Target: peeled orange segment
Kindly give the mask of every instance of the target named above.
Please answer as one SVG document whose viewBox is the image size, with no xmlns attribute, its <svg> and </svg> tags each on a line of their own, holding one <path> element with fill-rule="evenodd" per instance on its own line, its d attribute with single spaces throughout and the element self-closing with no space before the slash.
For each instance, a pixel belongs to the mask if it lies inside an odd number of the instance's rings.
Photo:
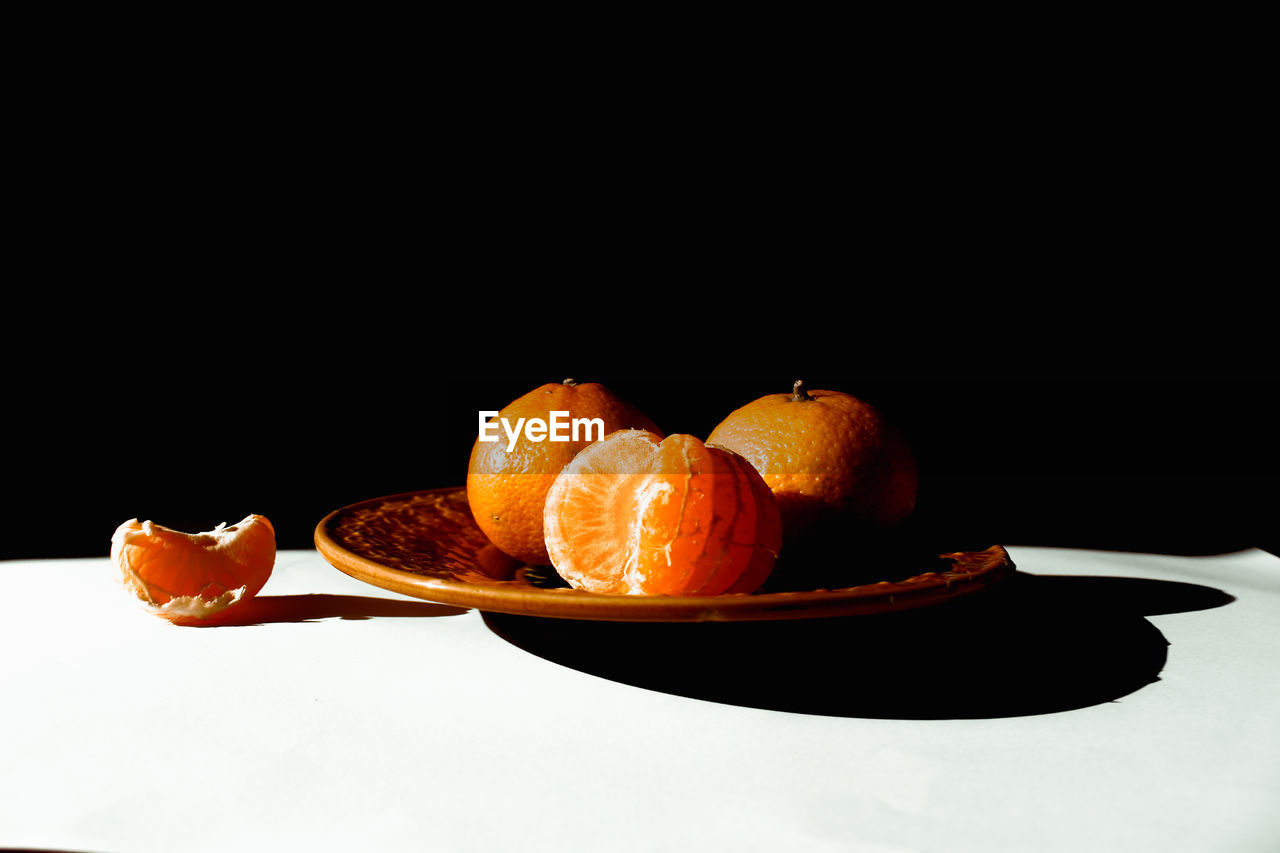
<svg viewBox="0 0 1280 853">
<path fill-rule="evenodd" d="M 123 585 L 135 595 L 145 609 L 178 624 L 204 621 L 250 599 L 259 592 L 271 575 L 276 553 L 274 528 L 265 516 L 250 515 L 233 525 L 220 524 L 212 531 L 189 535 L 148 521 L 130 520 L 120 525 L 112 536 L 111 557 Z"/>
<path fill-rule="evenodd" d="M 689 434 L 661 438 L 641 430 L 619 430 L 581 451 L 554 479 L 543 511 L 547 551 L 557 572 L 573 587 L 591 592 L 638 595 L 707 595 L 754 591 L 769 575 L 781 544 L 781 524 L 772 494 L 749 462 L 732 452 L 708 446 Z"/>
</svg>

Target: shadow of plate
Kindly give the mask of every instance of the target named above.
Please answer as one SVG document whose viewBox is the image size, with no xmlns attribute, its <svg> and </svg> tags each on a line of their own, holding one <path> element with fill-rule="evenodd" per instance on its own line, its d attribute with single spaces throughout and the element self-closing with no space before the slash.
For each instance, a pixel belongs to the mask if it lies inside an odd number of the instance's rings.
<svg viewBox="0 0 1280 853">
<path fill-rule="evenodd" d="M 1220 607 L 1234 600 L 1221 590 L 1192 584 L 1119 577 L 1038 576 L 1020 573 L 992 592 L 938 606 L 882 615 L 771 622 L 669 624 L 591 622 L 485 613 L 487 627 L 509 642 L 530 653 L 581 672 L 646 689 L 708 701 L 792 713 L 887 719 L 980 719 L 1058 713 L 1114 701 L 1157 681 L 1166 661 L 1168 642 L 1144 616 Z"/>
</svg>

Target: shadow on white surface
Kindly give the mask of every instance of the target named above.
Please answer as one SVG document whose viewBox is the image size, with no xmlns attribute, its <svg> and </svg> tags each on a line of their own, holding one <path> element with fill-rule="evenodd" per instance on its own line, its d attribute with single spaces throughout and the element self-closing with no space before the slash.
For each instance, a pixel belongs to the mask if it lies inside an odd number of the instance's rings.
<svg viewBox="0 0 1280 853">
<path fill-rule="evenodd" d="M 400 600 L 369 596 L 325 594 L 295 594 L 291 595 L 260 595 L 237 606 L 222 617 L 194 627 L 219 627 L 248 626 L 287 622 L 316 622 L 328 619 L 361 620 L 376 618 L 413 618 L 451 616 L 466 613 L 468 609 L 421 601 Z"/>
<path fill-rule="evenodd" d="M 1220 590 L 1197 584 L 1123 577 L 1089 577 L 1019 573 L 995 591 L 939 606 L 892 614 L 775 622 L 670 624 L 587 622 L 485 613 L 489 629 L 521 649 L 575 670 L 638 687 L 702 700 L 784 712 L 883 719 L 982 719 L 1065 712 L 1116 700 L 1159 681 L 1169 642 L 1145 616 L 1222 607 L 1235 599 Z"/>
</svg>

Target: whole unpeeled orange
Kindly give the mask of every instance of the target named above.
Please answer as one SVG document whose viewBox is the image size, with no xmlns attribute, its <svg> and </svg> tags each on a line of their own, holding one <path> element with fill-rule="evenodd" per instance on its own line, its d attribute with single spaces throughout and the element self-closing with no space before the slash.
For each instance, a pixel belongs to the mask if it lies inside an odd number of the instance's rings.
<svg viewBox="0 0 1280 853">
<path fill-rule="evenodd" d="M 123 585 L 152 613 L 177 624 L 199 623 L 214 619 L 255 596 L 271 576 L 275 561 L 276 551 L 274 528 L 265 516 L 251 515 L 233 525 L 221 524 L 211 531 L 194 534 L 185 533 L 148 521 L 131 520 L 119 525 L 112 537 L 111 557 Z"/>
<path fill-rule="evenodd" d="M 560 383 L 547 383 L 523 395 L 498 412 L 497 420 L 505 418 L 512 429 L 522 418 L 549 421 L 552 412 L 567 412 L 570 419 L 601 419 L 604 430 L 580 430 L 576 441 L 531 440 L 523 431 L 510 449 L 507 435 L 499 428 L 497 442 L 475 441 L 469 463 L 466 487 L 470 508 L 478 526 L 499 550 L 532 566 L 549 564 L 543 529 L 543 510 L 548 490 L 559 471 L 595 438 L 623 429 L 639 429 L 662 435 L 650 419 L 599 383 L 580 383 L 568 378 Z"/>
<path fill-rule="evenodd" d="M 711 433 L 706 442 L 738 452 L 752 463 L 777 499 L 785 534 L 799 533 L 830 521 L 847 521 L 885 530 L 904 520 L 914 510 L 918 489 L 918 473 L 914 455 L 903 435 L 873 406 L 847 393 L 825 390 L 807 391 L 798 380 L 790 393 L 769 394 L 732 411 Z"/>
<path fill-rule="evenodd" d="M 572 587 L 590 592 L 637 595 L 712 595 L 754 591 L 769 577 L 781 545 L 781 525 L 775 501 L 761 477 L 747 461 L 733 452 L 708 446 L 694 436 L 678 434 L 662 439 L 646 431 L 623 429 L 583 449 L 556 477 L 545 502 L 545 538 L 552 565 Z"/>
</svg>

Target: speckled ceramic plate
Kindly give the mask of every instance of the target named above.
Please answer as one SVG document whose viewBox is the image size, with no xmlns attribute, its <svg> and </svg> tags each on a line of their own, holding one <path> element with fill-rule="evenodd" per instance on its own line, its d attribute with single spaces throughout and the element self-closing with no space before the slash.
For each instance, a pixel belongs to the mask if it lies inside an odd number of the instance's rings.
<svg viewBox="0 0 1280 853">
<path fill-rule="evenodd" d="M 429 601 L 487 611 L 589 620 L 674 622 L 774 620 L 891 612 L 936 604 L 983 590 L 1013 574 L 1014 566 L 1005 549 L 997 545 L 984 550 L 940 554 L 924 571 L 886 570 L 886 579 L 842 588 L 805 589 L 713 596 L 652 596 L 605 595 L 570 589 L 550 567 L 525 567 L 498 551 L 474 523 L 463 488 L 448 488 L 374 498 L 333 511 L 318 524 L 313 538 L 320 554 L 339 571 L 378 587 Z M 777 571 L 782 569 L 786 555 L 785 547 Z"/>
</svg>

